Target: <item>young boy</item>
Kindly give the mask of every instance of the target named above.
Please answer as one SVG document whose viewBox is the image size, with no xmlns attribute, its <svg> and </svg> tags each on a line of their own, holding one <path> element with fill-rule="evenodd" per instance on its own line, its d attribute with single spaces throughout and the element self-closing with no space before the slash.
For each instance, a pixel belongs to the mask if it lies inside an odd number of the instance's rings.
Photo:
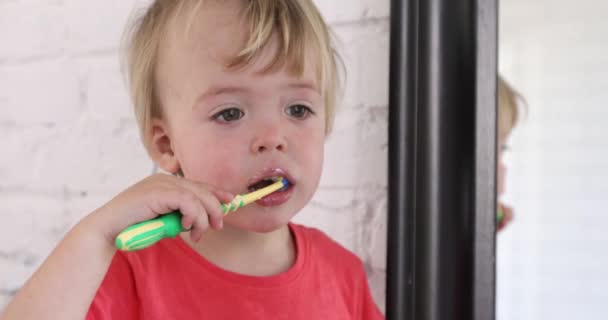
<svg viewBox="0 0 608 320">
<path fill-rule="evenodd" d="M 311 0 L 240 0 L 220 1 L 156 0 L 135 25 L 131 36 L 128 60 L 130 84 L 143 141 L 152 159 L 164 170 L 174 175 L 156 174 L 139 182 L 84 218 L 66 236 L 8 306 L 4 319 L 382 319 L 370 295 L 364 270 L 360 260 L 319 231 L 290 223 L 290 219 L 310 200 L 318 185 L 322 168 L 324 139 L 332 125 L 338 82 L 335 51 L 331 44 L 329 30 Z M 166 239 L 146 249 L 127 253 L 115 251 L 114 237 L 127 226 L 177 209 L 183 213 L 182 225 L 191 231 L 172 239 Z M 288 180 L 291 186 L 224 217 L 219 205 L 265 184 L 267 179 L 280 176 Z"/>
<path fill-rule="evenodd" d="M 518 101 L 523 98 L 499 75 L 498 82 L 498 139 L 497 144 L 498 150 L 497 173 L 497 194 L 499 198 L 504 193 L 505 185 L 506 167 L 503 161 L 504 153 L 507 149 L 507 141 L 511 132 L 515 126 L 519 118 Z M 513 209 L 499 201 L 498 207 L 504 215 L 497 227 L 499 231 L 504 229 L 509 222 L 513 220 Z"/>
</svg>

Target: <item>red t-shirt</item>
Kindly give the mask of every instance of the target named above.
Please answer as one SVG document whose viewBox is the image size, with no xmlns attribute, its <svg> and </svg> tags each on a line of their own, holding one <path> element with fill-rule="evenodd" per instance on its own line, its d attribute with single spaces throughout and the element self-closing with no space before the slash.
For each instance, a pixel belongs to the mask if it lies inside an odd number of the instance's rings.
<svg viewBox="0 0 608 320">
<path fill-rule="evenodd" d="M 318 230 L 290 223 L 290 229 L 295 238 L 297 253 L 296 261 L 290 269 L 278 275 L 265 277 L 246 276 L 224 270 L 212 264 L 191 248 L 179 237 L 163 240 L 153 246 L 143 250 L 128 253 L 118 252 L 114 257 L 110 267 L 93 301 L 86 320 L 156 319 L 308 319 L 384 319 L 371 297 L 362 263 L 357 257 Z"/>
</svg>

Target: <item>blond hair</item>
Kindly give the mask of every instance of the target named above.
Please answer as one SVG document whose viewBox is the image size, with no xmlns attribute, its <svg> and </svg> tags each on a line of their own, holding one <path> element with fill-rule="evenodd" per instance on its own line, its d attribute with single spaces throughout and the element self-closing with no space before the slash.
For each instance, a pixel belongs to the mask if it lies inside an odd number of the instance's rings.
<svg viewBox="0 0 608 320">
<path fill-rule="evenodd" d="M 338 67 L 343 64 L 334 46 L 332 34 L 312 0 L 243 0 L 243 17 L 248 24 L 245 43 L 241 51 L 227 63 L 226 68 L 231 69 L 247 66 L 268 46 L 273 36 L 277 35 L 279 48 L 268 66 L 262 72 L 270 72 L 286 66 L 290 72 L 297 76 L 302 76 L 306 55 L 310 53 L 309 48 L 313 48 L 317 63 L 316 68 L 317 78 L 324 101 L 326 113 L 326 135 L 331 131 L 338 97 L 341 87 Z M 155 0 L 126 32 L 127 50 L 127 75 L 136 118 L 143 141 L 147 146 L 147 133 L 151 119 L 162 118 L 162 107 L 157 86 L 156 75 L 160 48 L 163 36 L 172 20 L 186 12 L 193 12 L 203 7 L 205 0 Z"/>
<path fill-rule="evenodd" d="M 517 123 L 520 117 L 519 107 L 519 103 L 524 101 L 523 97 L 505 80 L 500 75 L 498 78 L 498 137 L 502 139 L 506 138 Z"/>
</svg>

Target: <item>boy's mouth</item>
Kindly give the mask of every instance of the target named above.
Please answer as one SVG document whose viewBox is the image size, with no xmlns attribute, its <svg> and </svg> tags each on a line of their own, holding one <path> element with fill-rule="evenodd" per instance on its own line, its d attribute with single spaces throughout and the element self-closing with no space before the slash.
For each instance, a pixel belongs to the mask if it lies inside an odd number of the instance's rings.
<svg viewBox="0 0 608 320">
<path fill-rule="evenodd" d="M 264 179 L 248 187 L 249 192 L 253 192 L 257 190 L 261 189 L 270 185 L 279 180 L 279 178 L 275 178 L 277 177 L 274 178 Z"/>
<path fill-rule="evenodd" d="M 250 180 L 250 183 L 247 188 L 250 193 L 268 186 L 278 181 L 282 178 L 287 180 L 288 184 L 281 189 L 272 193 L 255 202 L 262 206 L 274 206 L 279 205 L 287 201 L 290 197 L 295 184 L 294 180 L 288 173 L 281 169 L 270 169 L 262 172 Z"/>
</svg>

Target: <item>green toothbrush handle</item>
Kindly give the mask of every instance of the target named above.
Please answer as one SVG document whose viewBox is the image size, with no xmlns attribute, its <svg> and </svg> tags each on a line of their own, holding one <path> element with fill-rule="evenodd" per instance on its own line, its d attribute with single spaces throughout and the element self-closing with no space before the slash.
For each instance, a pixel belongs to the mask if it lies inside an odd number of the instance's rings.
<svg viewBox="0 0 608 320">
<path fill-rule="evenodd" d="M 504 214 L 502 210 L 499 208 L 497 211 L 497 224 L 500 224 L 504 218 Z"/>
<path fill-rule="evenodd" d="M 156 218 L 138 223 L 131 226 L 122 231 L 116 238 L 115 245 L 117 249 L 125 251 L 132 251 L 142 249 L 152 245 L 160 240 L 164 238 L 174 237 L 184 230 L 181 224 L 181 220 L 182 214 L 178 211 L 174 211 Z"/>
<path fill-rule="evenodd" d="M 145 248 L 150 246 L 164 238 L 174 237 L 180 233 L 187 230 L 182 228 L 181 222 L 182 214 L 178 211 L 174 211 L 153 219 L 144 221 L 133 225 L 123 230 L 115 239 L 115 245 L 117 249 L 124 251 L 133 251 Z M 231 210 L 236 210 L 244 205 L 241 200 L 238 204 L 230 203 L 221 205 L 224 214 Z"/>
<path fill-rule="evenodd" d="M 145 248 L 150 246 L 164 238 L 173 237 L 186 230 L 182 227 L 181 223 L 182 213 L 176 210 L 156 218 L 138 223 L 127 228 L 120 233 L 115 240 L 115 245 L 117 249 L 125 251 L 133 251 Z M 243 196 L 239 195 L 235 196 L 231 202 L 226 204 L 221 204 L 221 208 L 224 215 L 230 212 L 235 211 L 248 203 L 261 198 L 260 192 L 264 191 L 260 190 Z M 281 181 L 282 185 L 285 186 L 285 182 Z"/>
</svg>

